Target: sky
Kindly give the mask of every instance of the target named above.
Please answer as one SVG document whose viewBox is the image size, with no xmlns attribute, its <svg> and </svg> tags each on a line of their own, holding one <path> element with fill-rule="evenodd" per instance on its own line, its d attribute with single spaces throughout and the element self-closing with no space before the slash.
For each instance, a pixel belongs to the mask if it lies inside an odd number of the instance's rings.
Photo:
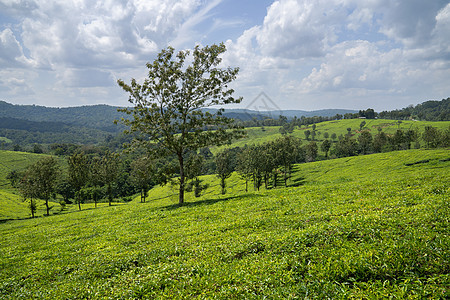
<svg viewBox="0 0 450 300">
<path fill-rule="evenodd" d="M 0 100 L 16 104 L 31 104 L 58 107 L 104 104 L 129 107 L 128 96 L 117 84 L 117 78 L 129 83 L 132 77 L 141 82 L 145 79 L 147 70 L 145 64 L 154 60 L 159 52 L 168 46 L 181 50 L 224 42 L 228 51 L 223 54 L 222 66 L 240 67 L 239 75 L 233 85 L 235 96 L 243 96 L 245 100 L 237 107 L 256 109 L 261 101 L 276 109 L 316 110 L 329 108 L 390 110 L 418 104 L 428 100 L 439 100 L 450 97 L 450 2 L 446 0 L 250 0 L 140 0 L 128 1 L 110 0 L 100 1 L 78 0 L 0 0 Z"/>
</svg>

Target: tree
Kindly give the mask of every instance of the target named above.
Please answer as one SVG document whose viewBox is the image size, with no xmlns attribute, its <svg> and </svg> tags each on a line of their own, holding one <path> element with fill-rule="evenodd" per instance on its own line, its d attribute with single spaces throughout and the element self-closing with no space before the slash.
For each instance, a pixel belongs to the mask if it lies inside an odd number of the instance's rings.
<svg viewBox="0 0 450 300">
<path fill-rule="evenodd" d="M 38 154 L 42 154 L 43 152 L 42 146 L 38 144 L 35 144 L 34 143 L 32 152 Z"/>
<path fill-rule="evenodd" d="M 217 154 L 215 159 L 217 175 L 220 179 L 221 193 L 224 194 L 226 193 L 226 179 L 230 177 L 233 171 L 233 167 L 231 153 L 227 149 Z"/>
<path fill-rule="evenodd" d="M 299 139 L 290 136 L 286 136 L 276 140 L 274 145 L 275 149 L 272 153 L 275 153 L 277 156 L 275 160 L 275 164 L 279 166 L 283 167 L 284 181 L 286 187 L 287 185 L 288 176 L 291 172 L 291 166 L 296 160 L 299 154 L 299 150 L 301 142 Z"/>
<path fill-rule="evenodd" d="M 49 199 L 55 194 L 56 190 L 57 181 L 60 170 L 57 161 L 52 157 L 46 157 L 41 159 L 34 164 L 29 167 L 27 172 L 28 174 L 28 180 L 32 181 L 31 189 L 31 193 L 35 198 L 39 198 L 45 200 L 46 211 L 48 216 L 50 210 L 49 203 Z"/>
<path fill-rule="evenodd" d="M 325 157 L 328 158 L 328 152 L 331 147 L 331 142 L 327 139 L 323 141 L 321 145 L 321 150 L 325 153 Z"/>
<path fill-rule="evenodd" d="M 332 133 L 330 137 L 331 137 L 332 140 L 336 140 L 337 136 L 336 133 Z"/>
<path fill-rule="evenodd" d="M 130 94 L 129 101 L 135 106 L 131 108 L 118 109 L 133 117 L 129 118 L 122 118 L 122 122 L 130 128 L 128 132 L 137 134 L 138 138 L 132 139 L 131 148 L 144 147 L 154 156 L 161 157 L 171 154 L 177 156 L 179 167 L 179 204 L 184 203 L 185 177 L 185 156 L 188 151 L 194 151 L 204 147 L 229 143 L 234 138 L 242 137 L 245 133 L 242 129 L 233 124 L 233 120 L 222 116 L 223 109 L 219 109 L 215 114 L 201 109 L 216 105 L 221 105 L 241 102 L 242 98 L 232 98 L 234 90 L 227 86 L 235 80 L 239 70 L 238 68 L 217 68 L 221 61 L 220 55 L 226 51 L 225 44 L 202 47 L 196 46 L 192 53 L 192 59 L 186 60 L 191 55 L 191 51 L 181 51 L 174 55 L 174 48 L 170 47 L 161 51 L 155 61 L 147 64 L 148 72 L 148 77 L 141 85 L 133 78 L 130 85 L 119 79 L 118 83 L 124 90 Z M 188 66 L 186 61 L 192 61 Z"/>
<path fill-rule="evenodd" d="M 324 132 L 323 137 L 326 139 L 330 138 L 329 137 L 329 133 L 328 132 Z"/>
<path fill-rule="evenodd" d="M 310 134 L 311 136 L 311 131 L 309 130 L 305 130 L 304 133 L 306 139 L 309 140 Z"/>
<path fill-rule="evenodd" d="M 364 121 L 362 121 L 359 126 L 360 126 L 360 131 L 362 131 L 362 130 L 366 124 L 366 122 Z"/>
<path fill-rule="evenodd" d="M 353 139 L 351 139 L 347 134 L 346 136 L 337 142 L 336 147 L 336 153 L 338 157 L 344 157 L 353 156 L 357 154 L 357 142 Z"/>
<path fill-rule="evenodd" d="M 200 197 L 202 191 L 208 187 L 208 185 L 202 185 L 202 180 L 198 177 L 203 174 L 204 159 L 202 155 L 192 152 L 189 156 L 186 162 L 186 179 L 191 181 L 188 184 L 188 191 L 194 189 L 194 193 L 195 197 Z"/>
<path fill-rule="evenodd" d="M 23 202 L 30 198 L 30 202 L 28 206 L 30 209 L 30 211 L 33 219 L 35 215 L 37 208 L 37 204 L 34 198 L 35 198 L 35 194 L 34 187 L 35 181 L 30 174 L 29 170 L 27 170 L 20 181 L 19 186 L 18 184 L 19 190 L 23 198 Z"/>
<path fill-rule="evenodd" d="M 118 175 L 119 162 L 119 158 L 117 154 L 108 151 L 101 157 L 100 173 L 102 174 L 103 182 L 107 189 L 108 201 L 110 207 L 113 198 L 113 194 L 112 185 L 116 179 Z"/>
<path fill-rule="evenodd" d="M 68 178 L 64 176 L 63 178 L 59 178 L 56 188 L 56 192 L 62 196 L 65 203 L 71 203 L 69 199 L 72 198 L 74 198 L 75 194 L 75 193 L 74 189 L 70 183 Z"/>
<path fill-rule="evenodd" d="M 393 136 L 390 139 L 390 140 L 392 147 L 393 150 L 404 150 L 408 149 L 410 144 L 408 139 L 403 130 L 399 129 L 397 129 Z"/>
<path fill-rule="evenodd" d="M 251 151 L 249 147 L 245 147 L 238 155 L 238 159 L 237 168 L 236 168 L 239 175 L 244 179 L 245 179 L 245 191 L 248 192 L 248 180 L 251 179 L 252 175 L 252 168 L 250 164 L 251 156 L 252 155 Z"/>
<path fill-rule="evenodd" d="M 373 140 L 373 149 L 374 151 L 379 153 L 383 151 L 385 147 L 388 142 L 388 137 L 385 132 L 384 132 L 380 130 L 379 131 L 375 136 Z"/>
<path fill-rule="evenodd" d="M 83 153 L 78 153 L 68 157 L 68 163 L 69 181 L 74 189 L 75 196 L 75 200 L 79 207 L 79 210 L 81 210 L 81 204 L 83 200 L 80 190 L 87 184 L 89 177 L 89 162 L 87 156 Z"/>
<path fill-rule="evenodd" d="M 362 133 L 358 136 L 359 150 L 360 150 L 362 154 L 366 154 L 370 151 L 372 147 L 372 143 L 373 139 L 372 134 L 367 130 L 365 130 L 361 132 Z"/>
<path fill-rule="evenodd" d="M 437 128 L 430 126 L 426 126 L 422 136 L 423 141 L 426 143 L 428 148 L 435 148 L 439 145 L 440 141 L 440 134 Z"/>
<path fill-rule="evenodd" d="M 311 162 L 315 161 L 316 158 L 318 153 L 318 149 L 317 144 L 313 141 L 311 141 L 305 148 L 306 160 L 307 162 Z"/>
<path fill-rule="evenodd" d="M 20 183 L 20 181 L 23 176 L 24 175 L 20 172 L 16 170 L 12 170 L 11 173 L 10 171 L 6 177 L 10 182 L 11 186 L 14 188 L 18 187 L 18 186 Z"/>
<path fill-rule="evenodd" d="M 131 167 L 131 175 L 132 179 L 140 191 L 140 198 L 141 204 L 145 202 L 148 190 L 151 183 L 152 165 L 152 161 L 147 157 L 142 157 L 132 162 Z"/>
</svg>

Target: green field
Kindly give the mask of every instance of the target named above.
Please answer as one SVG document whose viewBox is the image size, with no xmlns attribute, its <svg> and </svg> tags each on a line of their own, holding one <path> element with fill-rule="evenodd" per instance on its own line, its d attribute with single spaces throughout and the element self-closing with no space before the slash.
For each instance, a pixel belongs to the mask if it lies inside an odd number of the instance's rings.
<svg viewBox="0 0 450 300">
<path fill-rule="evenodd" d="M 316 135 L 315 140 L 320 142 L 324 140 L 323 134 L 327 131 L 330 137 L 334 132 L 338 136 L 347 134 L 347 128 L 351 128 L 353 137 L 357 138 L 360 132 L 360 125 L 364 120 L 366 124 L 362 130 L 368 130 L 374 135 L 378 133 L 378 128 L 382 128 L 383 131 L 388 134 L 394 134 L 399 129 L 405 130 L 412 129 L 417 129 L 421 136 L 426 126 L 430 126 L 435 127 L 442 131 L 450 128 L 450 121 L 435 122 L 425 121 L 415 121 L 409 120 L 399 123 L 395 120 L 375 119 L 343 119 L 345 120 L 321 122 L 316 124 Z M 229 146 L 215 147 L 210 150 L 215 153 L 224 148 L 255 144 L 261 144 L 278 138 L 283 135 L 278 131 L 280 127 L 276 126 L 268 127 L 260 127 L 246 128 L 247 132 L 247 137 L 234 142 Z M 305 137 L 304 131 L 308 130 L 312 131 L 312 125 L 307 126 L 303 126 L 295 128 L 291 135 L 302 139 L 304 144 L 308 143 Z M 421 142 L 423 148 L 425 144 Z"/>
<path fill-rule="evenodd" d="M 450 276 L 449 201 L 449 184 L 450 154 L 448 149 L 433 150 L 411 150 L 353 157 L 296 165 L 288 188 L 244 192 L 244 182 L 235 174 L 229 179 L 228 195 L 219 195 L 218 179 L 214 175 L 201 177 L 211 186 L 202 197 L 196 198 L 189 192 L 184 206 L 177 205 L 176 188 L 169 186 L 153 188 L 146 203 L 139 203 L 137 198 L 131 203 L 62 214 L 34 219 L 7 221 L 0 224 L 0 299 L 137 299 L 142 298 L 199 299 L 300 299 L 311 298 L 349 299 L 406 299 L 444 299 L 449 297 Z"/>
</svg>

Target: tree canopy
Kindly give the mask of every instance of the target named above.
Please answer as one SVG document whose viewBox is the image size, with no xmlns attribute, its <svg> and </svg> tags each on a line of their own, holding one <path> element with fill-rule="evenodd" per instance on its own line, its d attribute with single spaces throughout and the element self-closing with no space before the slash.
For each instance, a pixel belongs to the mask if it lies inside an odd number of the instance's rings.
<svg viewBox="0 0 450 300">
<path fill-rule="evenodd" d="M 233 125 L 233 120 L 222 116 L 223 108 L 214 113 L 203 110 L 208 107 L 240 102 L 242 98 L 233 98 L 234 90 L 227 86 L 235 80 L 239 70 L 238 68 L 218 68 L 221 61 L 220 55 L 226 51 L 225 44 L 202 47 L 196 46 L 192 52 L 187 50 L 181 51 L 176 54 L 174 48 L 170 47 L 161 51 L 153 63 L 147 63 L 148 76 L 143 83 L 138 83 L 134 78 L 129 85 L 119 79 L 118 83 L 124 90 L 130 94 L 129 101 L 135 107 L 118 109 L 132 117 L 120 119 L 130 129 L 126 132 L 134 133 L 137 137 L 130 144 L 131 148 L 145 147 L 154 156 L 176 155 L 179 163 L 179 203 L 184 203 L 185 175 L 185 156 L 188 151 L 196 151 L 204 146 L 228 144 L 232 139 L 244 136 L 244 131 L 239 127 Z"/>
</svg>

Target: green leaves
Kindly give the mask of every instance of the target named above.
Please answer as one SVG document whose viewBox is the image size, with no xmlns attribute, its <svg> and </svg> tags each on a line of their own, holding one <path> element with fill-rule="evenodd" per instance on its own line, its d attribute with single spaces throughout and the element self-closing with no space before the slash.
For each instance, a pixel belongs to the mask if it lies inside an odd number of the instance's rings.
<svg viewBox="0 0 450 300">
<path fill-rule="evenodd" d="M 221 105 L 240 102 L 242 98 L 233 98 L 234 89 L 228 89 L 228 84 L 235 80 L 239 69 L 235 68 L 217 68 L 221 61 L 220 55 L 226 51 L 225 44 L 202 47 L 196 46 L 191 55 L 191 51 L 181 51 L 174 55 L 175 49 L 170 47 L 161 51 L 155 61 L 147 64 L 148 72 L 148 77 L 142 85 L 132 79 L 130 85 L 119 79 L 118 83 L 130 96 L 129 100 L 135 107 L 119 109 L 133 117 L 129 119 L 122 119 L 123 123 L 130 127 L 130 133 L 138 133 L 146 138 L 133 140 L 132 148 L 145 147 L 157 157 L 172 154 L 178 156 L 180 167 L 180 203 L 183 203 L 184 183 L 184 170 L 183 157 L 188 150 L 195 151 L 200 148 L 212 145 L 222 145 L 245 135 L 241 127 L 232 126 L 232 120 L 221 116 L 221 111 L 212 114 L 202 109 L 217 105 Z M 194 60 L 186 66 L 186 61 L 189 56 Z"/>
</svg>

